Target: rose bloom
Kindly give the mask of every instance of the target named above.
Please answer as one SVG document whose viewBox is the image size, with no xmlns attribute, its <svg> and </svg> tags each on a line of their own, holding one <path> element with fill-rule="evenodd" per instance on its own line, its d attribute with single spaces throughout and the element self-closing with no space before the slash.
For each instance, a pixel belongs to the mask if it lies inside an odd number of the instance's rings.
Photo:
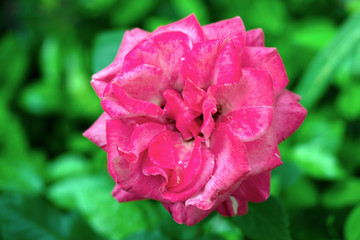
<svg viewBox="0 0 360 240">
<path fill-rule="evenodd" d="M 104 112 L 84 134 L 88 138 L 107 152 L 108 169 L 116 184 L 112 194 L 120 202 L 144 199 L 152 199 L 160 201 L 177 222 L 193 226 L 215 210 L 225 216 L 244 215 L 247 211 L 247 202 L 263 202 L 269 197 L 270 187 L 270 171 L 281 164 L 278 144 L 291 135 L 301 124 L 308 112 L 298 103 L 300 97 L 285 89 L 288 79 L 283 63 L 276 49 L 264 47 L 264 35 L 261 29 L 246 31 L 241 18 L 237 17 L 207 25 L 201 27 L 194 14 L 183 19 L 165 26 L 161 26 L 151 33 L 137 28 L 125 32 L 122 42 L 115 59 L 108 67 L 93 75 L 91 83 L 100 99 Z"/>
</svg>

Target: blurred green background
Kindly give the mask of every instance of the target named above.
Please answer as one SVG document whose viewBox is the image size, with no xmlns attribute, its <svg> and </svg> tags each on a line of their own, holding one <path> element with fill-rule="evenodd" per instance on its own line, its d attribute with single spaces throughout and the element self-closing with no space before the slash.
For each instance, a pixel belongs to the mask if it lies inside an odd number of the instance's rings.
<svg viewBox="0 0 360 240">
<path fill-rule="evenodd" d="M 3 0 L 0 4 L 0 181 L 0 239 L 124 239 L 128 240 L 141 239 L 222 239 L 226 240 L 247 239 L 337 239 L 360 240 L 360 0 L 248 0 L 238 1 L 224 0 L 132 0 Z M 277 47 L 284 61 L 290 80 L 289 88 L 302 96 L 302 103 L 309 111 L 308 117 L 298 132 L 280 145 L 284 164 L 272 172 L 272 197 L 263 203 L 249 205 L 249 214 L 240 217 L 226 218 L 214 213 L 194 227 L 177 225 L 159 203 L 150 200 L 119 204 L 109 194 L 114 184 L 106 170 L 106 154 L 81 135 L 101 113 L 100 103 L 89 83 L 92 74 L 109 64 L 114 56 L 125 29 L 139 27 L 151 31 L 161 24 L 166 24 L 187 16 L 194 11 L 201 25 L 240 15 L 247 29 L 260 27 L 264 29 L 267 46 Z"/>
</svg>

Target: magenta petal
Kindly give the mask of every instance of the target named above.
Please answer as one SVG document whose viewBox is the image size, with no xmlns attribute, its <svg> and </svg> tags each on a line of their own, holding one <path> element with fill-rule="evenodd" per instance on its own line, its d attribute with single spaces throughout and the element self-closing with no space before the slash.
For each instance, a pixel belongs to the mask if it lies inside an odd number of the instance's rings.
<svg viewBox="0 0 360 240">
<path fill-rule="evenodd" d="M 234 17 L 234 18 L 221 21 L 203 26 L 202 28 L 204 32 L 205 36 L 207 40 L 215 39 L 219 39 L 223 40 L 230 39 L 234 42 L 235 46 L 241 51 L 245 44 L 245 28 L 243 23 L 240 17 Z"/>
<path fill-rule="evenodd" d="M 273 126 L 271 126 L 264 135 L 260 138 L 254 141 L 250 142 L 246 142 L 245 144 L 247 151 L 247 156 L 251 171 L 248 175 L 248 177 L 258 175 L 265 172 L 269 171 L 281 165 L 282 164 L 279 151 L 276 133 L 273 128 Z M 261 149 L 261 151 L 258 150 Z"/>
<path fill-rule="evenodd" d="M 164 96 L 166 101 L 166 105 L 164 107 L 165 116 L 170 119 L 174 119 L 176 122 L 176 127 L 182 135 L 185 140 L 188 140 L 192 138 L 197 136 L 200 132 L 200 128 L 201 122 L 199 119 L 195 119 L 200 115 L 200 112 L 196 112 L 190 109 L 184 102 L 180 94 L 173 90 L 168 90 L 164 92 Z"/>
<path fill-rule="evenodd" d="M 231 40 L 226 42 L 226 43 L 222 48 L 216 61 L 214 68 L 214 85 L 219 84 L 223 84 L 234 83 L 239 81 L 242 74 L 241 69 L 241 59 L 236 48 L 235 47 L 232 41 Z"/>
<path fill-rule="evenodd" d="M 286 72 L 284 65 L 280 56 L 276 48 L 254 47 L 245 47 L 242 56 L 242 61 L 243 67 L 260 69 L 265 70 L 269 72 L 273 81 L 275 96 L 283 89 L 286 87 L 289 81 Z"/>
<path fill-rule="evenodd" d="M 221 115 L 223 116 L 232 111 L 240 109 L 246 107 L 274 107 L 274 98 L 272 80 L 268 72 L 261 70 L 251 69 L 247 69 L 243 68 L 242 71 L 243 75 L 241 79 L 237 83 L 213 86 L 209 87 L 208 94 L 216 99 L 220 105 L 221 109 Z"/>
<path fill-rule="evenodd" d="M 221 201 L 222 197 L 226 197 L 226 193 L 230 191 L 241 179 L 247 175 L 250 170 L 247 158 L 245 145 L 233 134 L 225 124 L 219 122 L 216 126 L 210 140 L 211 144 L 210 148 L 213 152 L 216 160 L 213 176 L 208 182 L 199 194 L 185 202 L 186 206 L 190 206 L 191 205 L 199 208 L 203 210 L 207 210 L 213 207 L 216 201 Z"/>
<path fill-rule="evenodd" d="M 271 173 L 272 172 L 268 171 L 261 174 L 255 176 L 251 176 L 246 179 L 246 180 L 242 182 L 240 186 L 232 195 L 245 200 L 253 202 L 262 202 L 266 200 L 270 195 L 270 187 Z"/>
<path fill-rule="evenodd" d="M 282 90 L 276 99 L 275 110 L 275 129 L 277 133 L 278 142 L 280 143 L 294 133 L 300 126 L 305 118 L 307 114 L 307 110 L 302 107 L 298 102 L 301 98 L 299 96 L 287 90 Z"/>
<path fill-rule="evenodd" d="M 202 106 L 204 101 L 207 96 L 206 92 L 200 88 L 195 85 L 190 79 L 186 79 L 185 81 L 185 85 L 184 89 L 182 93 L 182 96 L 186 105 L 191 109 L 198 112 L 202 112 Z"/>
<path fill-rule="evenodd" d="M 161 107 L 164 103 L 163 93 L 166 89 L 170 88 L 170 83 L 160 68 L 145 64 L 144 65 L 140 65 L 134 68 L 129 71 L 119 75 L 116 77 L 113 83 L 113 91 L 119 88 L 123 89 L 130 97 L 138 99 L 145 101 L 151 102 Z"/>
<path fill-rule="evenodd" d="M 189 51 L 191 46 L 191 42 L 187 36 L 183 33 L 179 32 L 165 32 L 151 37 L 137 45 L 135 48 L 126 55 L 124 61 L 123 72 L 129 71 L 137 66 L 145 64 L 153 65 L 162 69 L 165 75 L 169 80 L 172 84 L 173 88 L 181 90 L 183 89 L 183 84 L 182 80 L 179 75 L 180 67 L 181 60 L 185 54 Z"/>
<path fill-rule="evenodd" d="M 215 122 L 213 116 L 211 116 L 217 112 L 217 107 L 216 102 L 213 98 L 207 97 L 203 103 L 203 124 L 201 128 L 201 132 L 202 132 L 206 140 L 208 140 L 215 126 Z"/>
<path fill-rule="evenodd" d="M 98 146 L 103 149 L 107 148 L 106 147 L 106 121 L 110 119 L 109 115 L 104 112 L 100 116 L 93 124 L 93 125 L 84 132 L 83 135 L 93 142 Z"/>
<path fill-rule="evenodd" d="M 181 202 L 178 202 L 174 203 L 163 203 L 163 205 L 168 211 L 172 216 L 175 222 L 179 224 L 187 224 L 185 225 L 190 226 L 194 225 L 199 222 L 211 213 L 214 210 L 205 210 L 205 211 L 193 206 L 187 206 L 187 207 Z"/>
<path fill-rule="evenodd" d="M 125 148 L 128 144 L 130 140 L 134 127 L 134 125 L 128 125 L 124 124 L 122 120 L 117 119 L 115 120 L 107 120 L 106 127 L 107 146 L 108 168 L 110 174 L 116 182 L 116 178 L 115 173 L 113 167 L 113 159 L 115 159 L 118 155 L 118 148 L 119 146 Z"/>
<path fill-rule="evenodd" d="M 256 106 L 252 107 L 243 107 L 238 110 L 230 112 L 225 118 L 227 123 L 230 128 L 239 139 L 244 142 L 248 142 L 253 141 L 262 136 L 271 125 L 273 120 L 273 108 L 268 106 Z"/>
<path fill-rule="evenodd" d="M 112 192 L 112 196 L 119 202 L 126 202 L 139 200 L 144 199 L 139 196 L 138 195 L 127 192 L 121 189 L 118 184 L 116 184 Z"/>
<path fill-rule="evenodd" d="M 264 42 L 265 42 L 263 30 L 260 28 L 256 29 L 253 29 L 246 32 L 246 46 L 263 47 L 264 47 Z"/>
<path fill-rule="evenodd" d="M 187 17 L 176 22 L 163 26 L 161 26 L 154 31 L 153 34 L 157 34 L 165 32 L 182 32 L 189 36 L 193 43 L 196 43 L 204 40 L 204 35 L 201 27 L 197 19 L 194 14 L 192 14 Z"/>
<path fill-rule="evenodd" d="M 122 60 L 123 62 L 123 59 L 127 53 L 131 50 L 140 42 L 150 35 L 148 32 L 138 28 L 133 28 L 135 29 L 125 31 L 121 45 L 119 49 L 115 58 L 115 60 Z"/>
<path fill-rule="evenodd" d="M 246 200 L 237 197 L 231 196 L 227 199 L 217 207 L 216 211 L 218 212 L 222 215 L 227 217 L 232 216 L 239 215 L 243 215 L 247 213 L 248 209 L 248 205 Z"/>
<path fill-rule="evenodd" d="M 222 45 L 222 41 L 216 40 L 209 40 L 211 41 L 206 41 L 195 44 L 190 52 L 185 55 L 182 62 L 181 71 L 182 79 L 186 81 L 186 79 L 190 79 L 196 86 L 200 88 L 205 89 L 210 85 L 213 77 L 213 70 L 215 62 L 220 50 Z"/>
<path fill-rule="evenodd" d="M 170 188 L 163 192 L 164 199 L 167 199 L 172 202 L 184 201 L 199 191 L 206 183 L 209 179 L 213 171 L 214 165 L 214 157 L 209 150 L 204 147 L 201 143 L 201 138 L 197 137 L 192 145 L 192 150 L 191 155 L 186 155 L 179 166 L 183 169 L 183 176 L 181 184 L 177 186 Z"/>
<path fill-rule="evenodd" d="M 102 107 L 107 114 L 113 119 L 120 118 L 142 117 L 146 117 L 153 120 L 161 122 L 165 122 L 164 113 L 162 109 L 158 106 L 152 103 L 132 98 L 122 89 L 115 84 L 111 82 L 105 90 L 103 99 L 101 102 Z"/>
</svg>

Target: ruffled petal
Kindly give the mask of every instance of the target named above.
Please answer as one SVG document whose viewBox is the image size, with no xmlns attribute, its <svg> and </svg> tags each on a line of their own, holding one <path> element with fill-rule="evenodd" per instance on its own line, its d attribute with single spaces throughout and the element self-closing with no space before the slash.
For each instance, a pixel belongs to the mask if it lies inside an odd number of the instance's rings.
<svg viewBox="0 0 360 240">
<path fill-rule="evenodd" d="M 185 85 L 184 89 L 182 93 L 182 96 L 186 105 L 191 109 L 198 112 L 202 112 L 202 107 L 203 103 L 207 96 L 206 92 L 200 88 L 195 85 L 190 79 L 186 79 L 185 81 Z"/>
<path fill-rule="evenodd" d="M 276 99 L 275 110 L 275 129 L 277 134 L 278 142 L 279 143 L 283 141 L 295 132 L 300 126 L 304 120 L 307 114 L 307 110 L 301 106 L 298 102 L 300 101 L 300 97 L 297 95 L 287 90 L 282 90 Z"/>
<path fill-rule="evenodd" d="M 198 87 L 203 89 L 207 89 L 210 85 L 212 81 L 214 69 L 215 62 L 220 50 L 222 46 L 222 41 L 218 40 L 212 40 L 208 41 L 204 41 L 194 45 L 192 50 L 184 56 L 181 67 L 181 75 L 183 80 L 189 79 Z"/>
<path fill-rule="evenodd" d="M 228 198 L 222 203 L 217 207 L 216 211 L 220 213 L 222 215 L 226 217 L 239 215 L 243 215 L 247 213 L 248 209 L 248 205 L 246 200 L 237 197 L 231 196 Z"/>
<path fill-rule="evenodd" d="M 150 102 L 132 98 L 122 89 L 115 84 L 111 83 L 107 87 L 104 93 L 104 97 L 101 103 L 102 107 L 107 114 L 113 119 L 122 118 L 142 117 L 146 117 L 155 121 L 162 122 L 166 122 L 163 110 L 158 106 Z"/>
<path fill-rule="evenodd" d="M 216 159 L 214 171 L 211 178 L 200 193 L 185 202 L 186 206 L 194 206 L 200 209 L 205 210 L 211 209 L 217 201 L 221 202 L 228 197 L 230 190 L 244 177 L 249 173 L 250 169 L 247 159 L 245 146 L 229 129 L 225 124 L 221 123 L 216 125 L 213 133 L 210 139 L 211 145 L 210 147 Z"/>
<path fill-rule="evenodd" d="M 272 172 L 268 171 L 261 174 L 255 176 L 251 176 L 246 179 L 246 180 L 242 182 L 240 186 L 232 195 L 238 198 L 245 199 L 245 200 L 258 203 L 258 202 L 262 202 L 266 200 L 270 195 L 270 187 L 271 173 Z"/>
<path fill-rule="evenodd" d="M 139 196 L 135 194 L 130 193 L 123 190 L 116 184 L 112 192 L 112 196 L 119 202 L 126 202 L 139 200 L 144 199 Z"/>
<path fill-rule="evenodd" d="M 215 99 L 209 97 L 205 99 L 205 100 L 203 103 L 203 123 L 201 128 L 201 132 L 202 132 L 206 141 L 208 141 L 208 140 L 212 133 L 215 126 L 215 122 L 213 116 L 217 111 L 217 107 Z M 208 142 L 207 145 L 209 145 Z"/>
<path fill-rule="evenodd" d="M 189 36 L 193 43 L 196 43 L 204 40 L 204 35 L 201 27 L 197 19 L 194 14 L 192 14 L 187 17 L 176 22 L 163 26 L 161 26 L 154 31 L 153 34 L 158 34 L 166 32 L 180 32 L 184 33 Z"/>
<path fill-rule="evenodd" d="M 134 68 L 129 71 L 119 75 L 116 77 L 113 83 L 113 91 L 117 91 L 118 87 L 119 88 L 123 89 L 130 97 L 153 103 L 161 107 L 164 103 L 163 92 L 171 86 L 169 81 L 166 77 L 161 69 L 157 67 L 151 65 L 143 64 L 145 65 L 140 65 Z"/>
<path fill-rule="evenodd" d="M 228 40 L 222 48 L 216 61 L 214 68 L 214 81 L 211 85 L 224 84 L 235 83 L 239 81 L 242 74 L 241 67 L 241 59 L 236 48 L 231 40 Z"/>
<path fill-rule="evenodd" d="M 274 99 L 272 81 L 270 76 L 266 71 L 251 69 L 243 69 L 243 76 L 238 83 L 215 86 L 209 87 L 208 93 L 216 99 L 220 105 L 220 116 L 218 121 L 222 121 L 227 123 L 235 134 L 239 137 L 241 141 L 252 141 L 262 136 L 270 126 L 273 120 L 273 111 Z"/>
<path fill-rule="evenodd" d="M 168 211 L 172 216 L 175 222 L 179 224 L 187 224 L 185 225 L 190 226 L 194 225 L 202 220 L 210 214 L 213 210 L 214 209 L 208 210 L 202 210 L 196 207 L 192 206 L 185 206 L 184 203 L 180 202 L 175 202 L 177 203 L 163 203 L 163 205 Z"/>
<path fill-rule="evenodd" d="M 272 125 L 261 138 L 251 142 L 244 142 L 247 150 L 247 156 L 251 171 L 250 172 L 247 177 L 259 175 L 260 174 L 271 170 L 281 165 L 282 164 L 279 151 L 276 133 Z"/>
<path fill-rule="evenodd" d="M 265 40 L 264 37 L 264 33 L 262 29 L 260 28 L 256 29 L 253 29 L 246 32 L 246 46 L 263 47 L 264 47 Z"/>
<path fill-rule="evenodd" d="M 168 90 L 164 92 L 164 96 L 166 101 L 166 105 L 164 107 L 165 116 L 170 119 L 175 119 L 176 127 L 182 135 L 185 140 L 188 140 L 199 135 L 200 131 L 201 123 L 200 119 L 196 119 L 201 113 L 191 110 L 184 102 L 180 94 L 173 90 Z"/>
<path fill-rule="evenodd" d="M 124 61 L 123 72 L 129 71 L 137 66 L 145 64 L 153 65 L 162 69 L 165 75 L 172 84 L 172 87 L 178 90 L 183 90 L 183 82 L 179 75 L 181 60 L 188 51 L 189 53 L 191 46 L 191 42 L 187 35 L 181 32 L 165 32 L 160 34 L 152 36 L 139 44 L 131 51 L 126 55 Z"/>
<path fill-rule="evenodd" d="M 183 201 L 191 197 L 203 188 L 203 187 L 208 181 L 213 171 L 214 165 L 214 157 L 210 151 L 201 143 L 202 141 L 200 137 L 197 137 L 192 145 L 192 150 L 191 155 L 187 155 L 185 159 L 183 159 L 180 165 L 182 169 L 182 176 L 183 176 L 181 184 L 174 187 L 168 188 L 162 194 L 164 198 L 172 202 L 176 202 Z"/>
<path fill-rule="evenodd" d="M 206 40 L 217 39 L 225 40 L 227 39 L 231 39 L 234 43 L 238 50 L 242 51 L 243 48 L 245 44 L 245 34 L 246 34 L 244 25 L 240 17 L 234 17 L 234 18 L 221 21 L 203 26 L 202 28 L 204 32 Z"/>
<path fill-rule="evenodd" d="M 104 89 L 109 82 L 118 74 L 122 71 L 124 57 L 134 46 L 147 37 L 149 33 L 145 31 L 138 28 L 136 28 L 129 31 L 126 31 L 123 37 L 121 44 L 114 61 L 107 67 L 92 76 L 92 81 L 91 83 L 97 95 L 102 99 Z"/>
<path fill-rule="evenodd" d="M 273 81 L 275 96 L 283 89 L 286 87 L 289 81 L 286 72 L 283 62 L 276 48 L 254 47 L 245 47 L 242 56 L 242 66 L 246 68 L 254 68 L 268 71 L 270 74 Z"/>
<path fill-rule="evenodd" d="M 104 112 L 100 116 L 93 124 L 93 125 L 84 132 L 83 135 L 90 140 L 96 144 L 96 145 L 105 150 L 106 148 L 106 121 L 110 119 L 109 115 Z"/>
</svg>

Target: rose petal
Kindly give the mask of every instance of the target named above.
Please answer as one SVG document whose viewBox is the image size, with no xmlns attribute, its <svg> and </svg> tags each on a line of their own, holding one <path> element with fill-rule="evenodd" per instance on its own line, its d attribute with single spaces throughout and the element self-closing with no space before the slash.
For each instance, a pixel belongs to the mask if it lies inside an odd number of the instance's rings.
<svg viewBox="0 0 360 240">
<path fill-rule="evenodd" d="M 162 194 L 164 198 L 172 202 L 184 201 L 192 196 L 203 188 L 209 179 L 213 171 L 214 165 L 214 158 L 210 151 L 203 146 L 201 138 L 197 137 L 192 145 L 192 151 L 190 156 L 185 158 L 181 163 L 183 180 L 180 184 L 174 187 L 168 188 Z"/>
<path fill-rule="evenodd" d="M 210 148 L 213 152 L 216 160 L 213 176 L 208 182 L 200 193 L 185 202 L 186 207 L 191 205 L 203 210 L 207 210 L 213 207 L 216 201 L 223 199 L 227 192 L 244 177 L 247 175 L 250 170 L 246 155 L 246 150 L 245 146 L 229 129 L 226 124 L 220 123 L 216 125 L 216 126 L 210 140 L 211 144 Z"/>
<path fill-rule="evenodd" d="M 91 83 L 95 91 L 100 98 L 102 98 L 104 90 L 106 86 L 117 74 L 121 72 L 123 63 L 124 57 L 133 47 L 149 35 L 149 33 L 145 31 L 138 28 L 136 28 L 129 31 L 126 31 L 123 37 L 122 42 L 114 61 L 107 67 L 92 76 L 92 81 Z"/>
<path fill-rule="evenodd" d="M 188 140 L 199 135 L 200 132 L 201 120 L 196 118 L 201 114 L 192 110 L 185 104 L 180 94 L 173 90 L 168 90 L 164 92 L 164 97 L 166 101 L 166 104 L 164 108 L 165 116 L 170 119 L 175 119 L 176 127 L 182 135 L 185 140 Z"/>
<path fill-rule="evenodd" d="M 205 36 L 207 40 L 216 39 L 224 40 L 227 39 L 231 39 L 239 50 L 242 51 L 243 48 L 245 44 L 245 28 L 243 23 L 240 17 L 234 17 L 234 18 L 221 21 L 203 26 L 202 28 L 204 32 Z"/>
<path fill-rule="evenodd" d="M 107 87 L 104 93 L 104 97 L 101 103 L 102 107 L 107 114 L 113 119 L 120 118 L 145 117 L 157 121 L 161 122 L 165 122 L 164 113 L 162 109 L 158 106 L 152 103 L 132 98 L 122 89 L 115 84 L 111 82 Z"/>
<path fill-rule="evenodd" d="M 219 84 L 223 84 L 234 83 L 239 81 L 242 74 L 241 69 L 241 59 L 236 48 L 230 39 L 222 48 L 216 61 L 214 68 L 214 80 L 213 85 Z"/>
<path fill-rule="evenodd" d="M 201 132 L 203 133 L 205 140 L 208 140 L 215 126 L 215 122 L 213 116 L 217 111 L 217 107 L 216 102 L 213 98 L 209 97 L 205 99 L 205 100 L 203 103 L 203 124 L 201 128 Z"/>
<path fill-rule="evenodd" d="M 246 68 L 254 68 L 268 71 L 270 74 L 273 81 L 275 96 L 284 88 L 286 87 L 289 81 L 286 72 L 284 65 L 280 56 L 276 48 L 254 47 L 245 47 L 242 56 L 242 66 Z"/>
<path fill-rule="evenodd" d="M 134 68 L 129 71 L 119 75 L 116 77 L 113 83 L 113 91 L 119 88 L 123 89 L 130 97 L 153 103 L 161 107 L 164 103 L 163 93 L 166 89 L 170 88 L 170 83 L 160 68 L 145 64 L 144 65 L 140 65 Z"/>
<path fill-rule="evenodd" d="M 263 47 L 264 47 L 264 42 L 265 42 L 263 30 L 260 28 L 256 29 L 253 29 L 246 32 L 246 46 Z"/>
<path fill-rule="evenodd" d="M 194 45 L 192 50 L 185 55 L 183 59 L 180 71 L 183 80 L 189 79 L 198 87 L 206 90 L 211 83 L 213 76 L 213 70 L 216 59 L 222 46 L 222 41 L 216 40 L 211 40 L 198 43 Z"/>
<path fill-rule="evenodd" d="M 93 124 L 93 125 L 84 132 L 83 135 L 96 144 L 96 145 L 105 150 L 106 148 L 106 121 L 110 119 L 109 115 L 104 112 L 100 116 Z"/>
<path fill-rule="evenodd" d="M 262 202 L 266 200 L 270 195 L 270 187 L 271 173 L 272 172 L 268 171 L 261 174 L 255 176 L 251 176 L 246 179 L 246 180 L 242 182 L 240 186 L 232 195 L 238 198 L 244 199 L 248 201 L 255 202 Z"/>
<path fill-rule="evenodd" d="M 204 40 L 204 35 L 201 27 L 197 19 L 194 14 L 192 14 L 187 17 L 176 22 L 163 26 L 161 26 L 154 31 L 153 34 L 158 34 L 166 32 L 182 32 L 189 36 L 193 43 L 196 43 Z"/>
<path fill-rule="evenodd" d="M 294 133 L 300 126 L 304 120 L 307 114 L 307 110 L 302 107 L 297 101 L 301 101 L 299 96 L 287 90 L 282 90 L 276 99 L 275 110 L 275 129 L 277 133 L 278 143 L 282 142 L 284 140 Z"/>
<path fill-rule="evenodd" d="M 182 93 L 182 96 L 186 105 L 192 110 L 199 112 L 202 112 L 202 106 L 204 101 L 207 96 L 206 92 L 200 88 L 195 85 L 190 79 L 186 79 L 185 81 L 185 85 L 184 89 Z"/>
<path fill-rule="evenodd" d="M 281 165 L 282 164 L 279 150 L 278 146 L 276 133 L 272 125 L 261 138 L 251 142 L 244 142 L 247 150 L 247 156 L 251 171 L 250 172 L 247 177 L 258 175 L 265 172 L 269 171 Z"/>
<path fill-rule="evenodd" d="M 135 48 L 126 55 L 124 61 L 123 72 L 129 71 L 137 66 L 145 64 L 153 65 L 162 69 L 165 75 L 169 80 L 172 84 L 173 88 L 179 90 L 183 90 L 183 80 L 179 78 L 179 74 L 181 58 L 189 51 L 191 46 L 191 42 L 189 38 L 184 33 L 178 32 L 163 32 L 165 33 L 158 34 L 151 37 L 137 45 Z"/>
<path fill-rule="evenodd" d="M 230 197 L 217 207 L 216 211 L 220 213 L 222 215 L 227 217 L 232 216 L 239 215 L 243 215 L 247 213 L 248 209 L 248 205 L 246 200 L 237 197 L 231 196 Z"/>
<path fill-rule="evenodd" d="M 187 207 L 181 202 L 178 202 L 174 203 L 163 203 L 163 205 L 168 211 L 172 216 L 177 223 L 180 224 L 187 224 L 185 225 L 190 226 L 194 225 L 199 222 L 211 213 L 214 210 L 205 210 L 205 211 L 193 206 L 187 206 Z"/>
<path fill-rule="evenodd" d="M 130 193 L 123 190 L 116 184 L 112 192 L 112 196 L 119 202 L 126 202 L 139 200 L 144 199 L 139 196 L 135 194 Z"/>
</svg>

